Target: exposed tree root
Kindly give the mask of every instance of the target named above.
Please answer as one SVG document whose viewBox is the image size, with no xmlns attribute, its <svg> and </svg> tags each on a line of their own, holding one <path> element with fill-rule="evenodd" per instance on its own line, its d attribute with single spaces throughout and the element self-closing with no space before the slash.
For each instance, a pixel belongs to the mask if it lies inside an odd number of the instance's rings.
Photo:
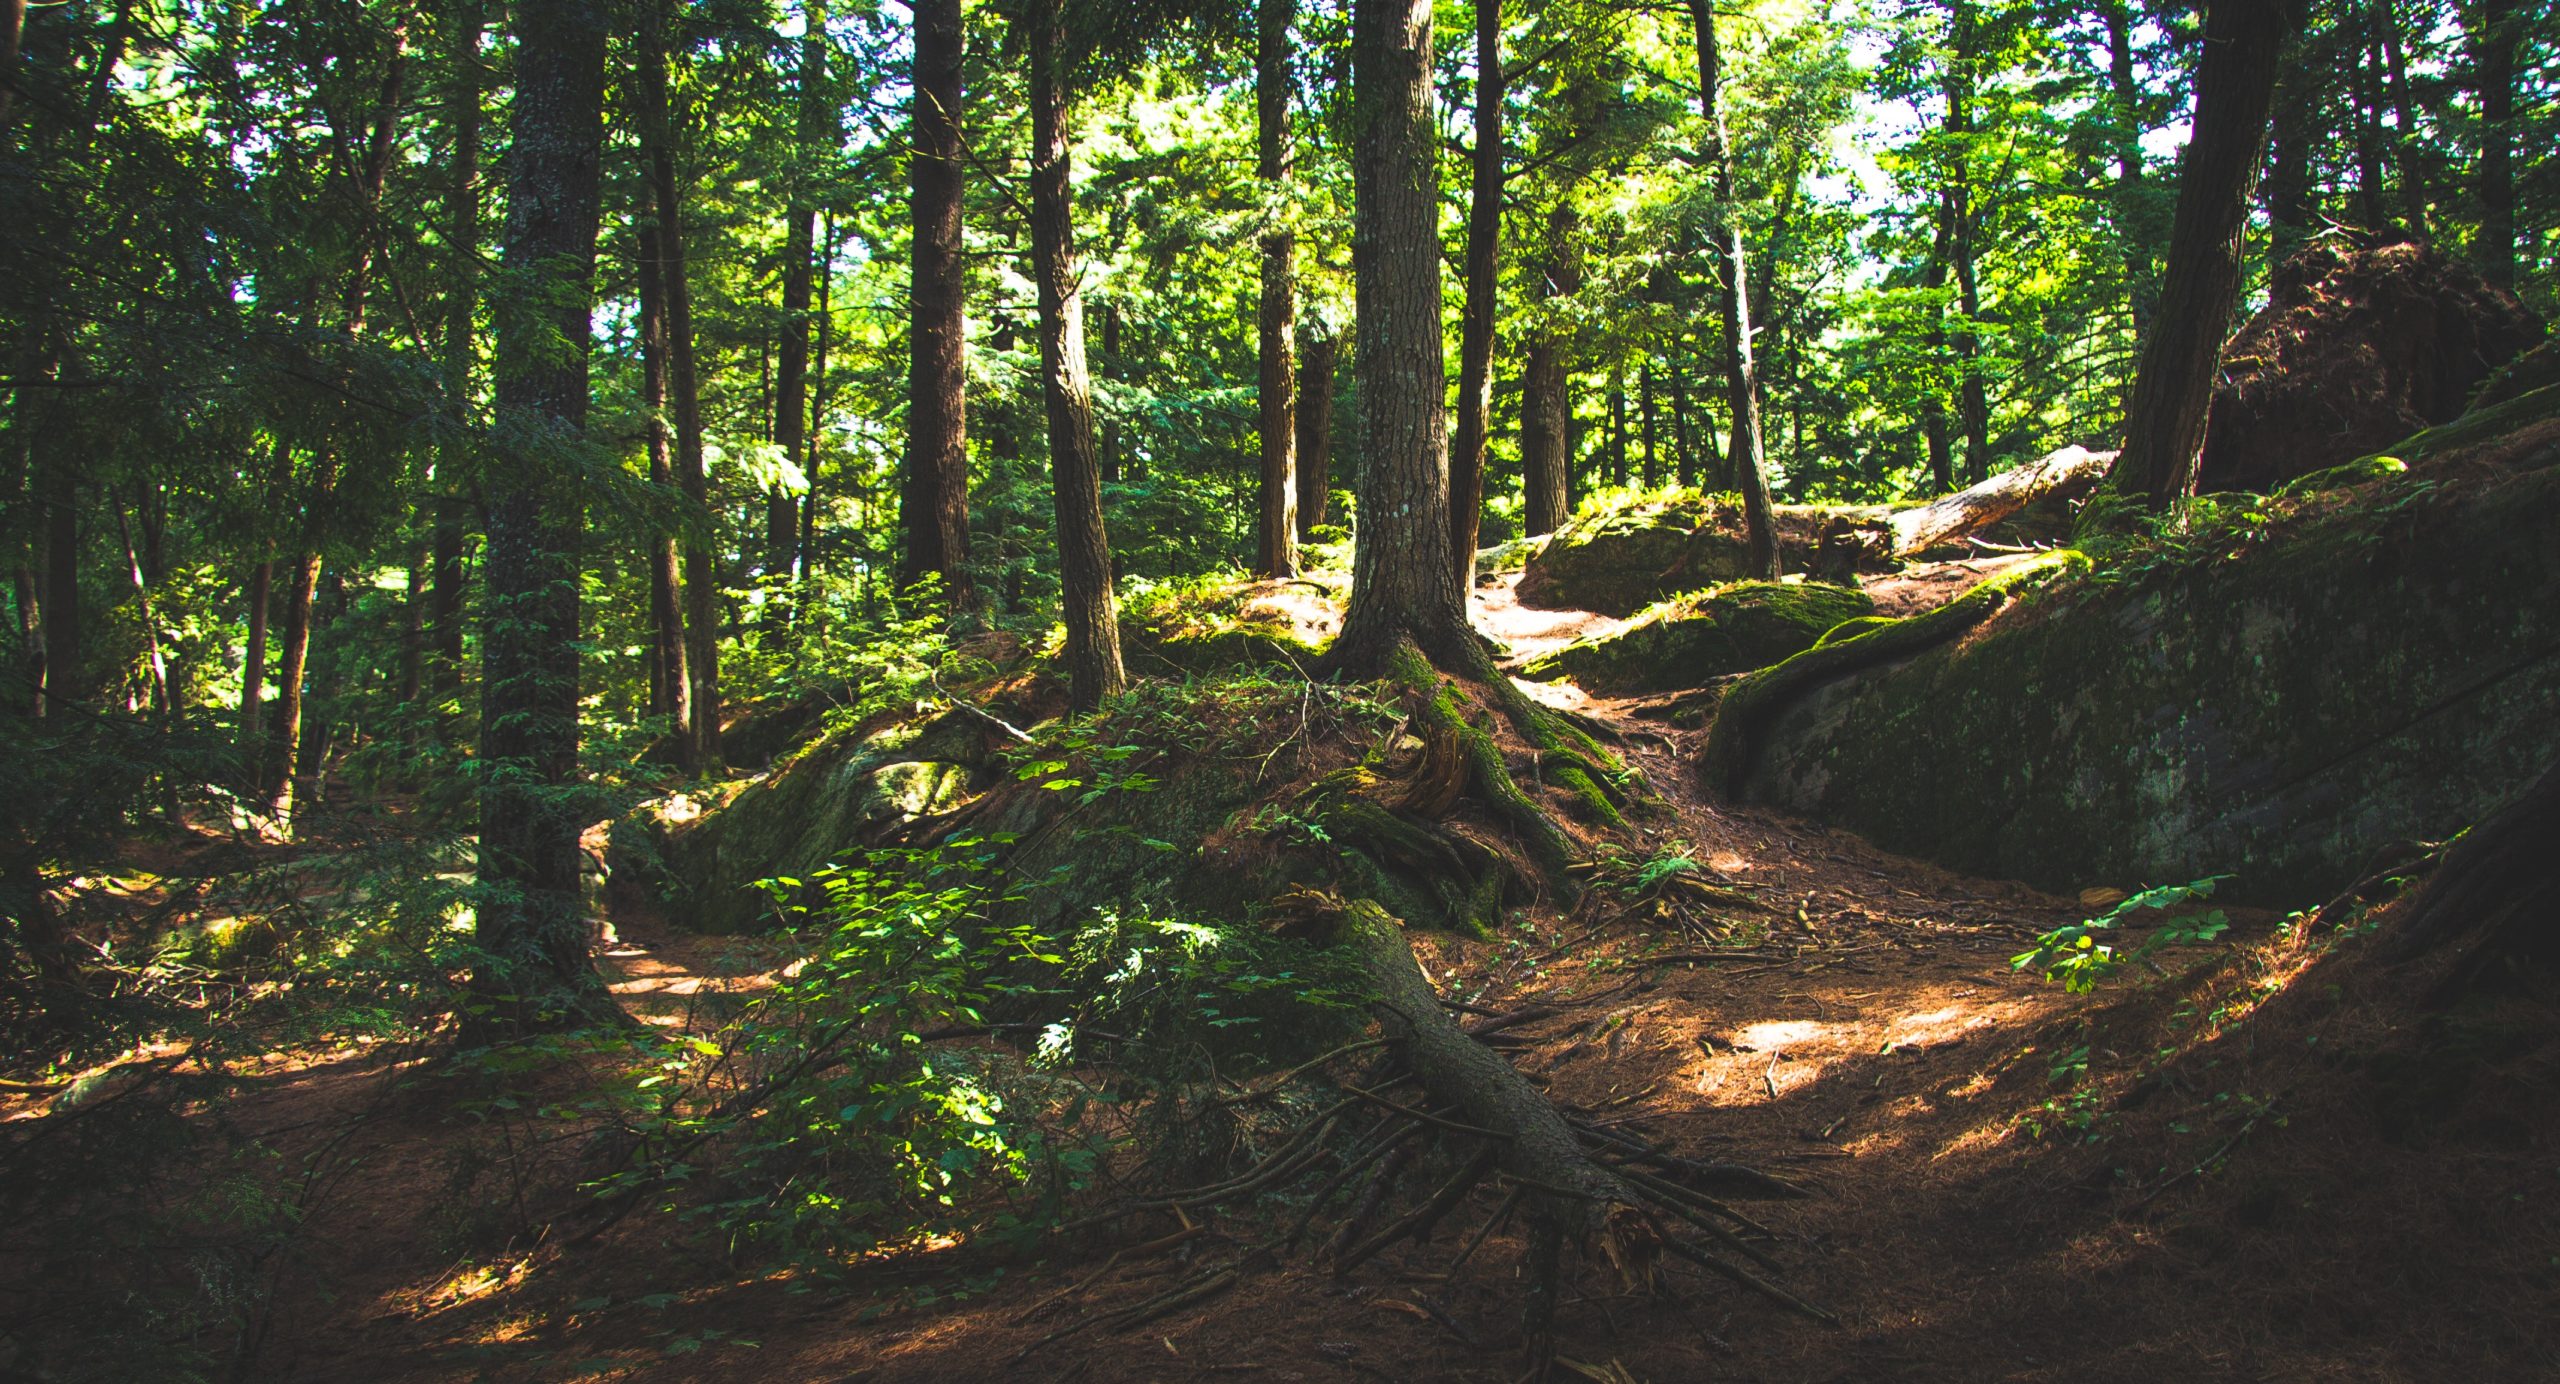
<svg viewBox="0 0 2560 1384">
<path fill-rule="evenodd" d="M 2469 949 L 2437 985 L 2431 1000 L 2448 1003 L 2511 964 L 2548 965 L 2560 957 L 2560 865 L 2555 865 L 2551 847 L 2560 837 L 2560 764 L 2553 764 L 2521 796 L 2474 827 L 2451 846 L 2404 920 L 2396 951 L 2405 958 L 2467 942 Z"/>
</svg>

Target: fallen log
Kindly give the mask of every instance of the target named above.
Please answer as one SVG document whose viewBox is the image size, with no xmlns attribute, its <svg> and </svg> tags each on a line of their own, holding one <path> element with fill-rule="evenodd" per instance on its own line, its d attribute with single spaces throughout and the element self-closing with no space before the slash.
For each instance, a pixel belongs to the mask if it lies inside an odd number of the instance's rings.
<svg viewBox="0 0 2560 1384">
<path fill-rule="evenodd" d="M 1966 489 L 1885 517 L 1891 556 L 1904 559 L 1924 550 L 1974 534 L 2046 497 L 2076 495 L 2093 489 L 2114 463 L 2116 451 L 2098 452 L 2068 445 L 2037 460 L 2000 473 Z"/>
</svg>

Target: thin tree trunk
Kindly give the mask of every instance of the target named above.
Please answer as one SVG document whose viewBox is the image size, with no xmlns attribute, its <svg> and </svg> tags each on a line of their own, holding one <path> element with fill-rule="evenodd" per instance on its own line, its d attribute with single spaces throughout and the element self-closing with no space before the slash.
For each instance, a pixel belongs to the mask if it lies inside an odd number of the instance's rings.
<svg viewBox="0 0 2560 1384">
<path fill-rule="evenodd" d="M 939 575 L 945 599 L 953 611 L 973 610 L 979 603 L 966 571 L 969 554 L 965 380 L 965 270 L 962 258 L 962 150 L 960 126 L 964 32 L 960 0 L 915 0 L 911 178 L 913 230 L 911 260 L 912 321 L 908 452 L 900 518 L 906 541 L 899 573 L 901 585 Z"/>
<path fill-rule="evenodd" d="M 1492 398 L 1492 360 L 1499 307 L 1498 284 L 1505 157 L 1502 113 L 1507 91 L 1501 56 L 1502 0 L 1475 0 L 1476 85 L 1464 280 L 1457 424 L 1449 461 L 1452 552 L 1462 584 L 1472 581 L 1483 509 L 1485 452 L 1490 433 Z"/>
<path fill-rule="evenodd" d="M 827 373 L 832 323 L 832 276 L 838 244 L 834 212 L 824 213 L 817 278 L 809 417 L 803 469 L 806 485 L 800 504 L 798 548 L 803 589 L 812 588 L 817 576 L 816 523 L 822 496 L 821 461 L 828 404 Z M 810 612 L 815 595 L 813 588 L 801 606 L 804 616 Z"/>
<path fill-rule="evenodd" d="M 1259 474 L 1256 574 L 1267 578 L 1297 574 L 1298 486 L 1293 390 L 1296 317 L 1295 237 L 1287 219 L 1291 170 L 1289 103 L 1291 93 L 1290 34 L 1296 0 L 1259 0 L 1256 76 L 1257 175 L 1264 188 L 1265 211 L 1273 221 L 1262 237 L 1258 332 Z"/>
<path fill-rule="evenodd" d="M 775 371 L 772 439 L 785 457 L 798 464 L 806 441 L 806 401 L 816 210 L 813 195 L 817 163 L 828 150 L 832 108 L 827 77 L 827 10 L 824 0 L 803 0 L 804 31 L 801 39 L 797 110 L 798 128 L 786 215 L 781 333 Z M 786 487 L 776 486 L 767 495 L 767 571 L 776 577 L 791 578 L 798 565 L 799 504 Z"/>
<path fill-rule="evenodd" d="M 268 746 L 264 694 L 267 671 L 273 563 L 269 561 L 254 565 L 247 586 L 247 633 L 242 670 L 240 756 L 248 785 L 262 791 L 266 782 L 265 763 Z"/>
<path fill-rule="evenodd" d="M 2474 253 L 2484 276 L 2497 285 L 2514 287 L 2519 271 L 2515 181 L 2513 172 L 2516 119 L 2515 81 L 2521 35 L 2515 0 L 2478 0 L 2476 15 L 2466 15 L 2465 34 L 2473 55 L 2481 112 L 2480 148 L 2474 174 L 2480 221 Z"/>
<path fill-rule="evenodd" d="M 2100 11 L 2108 35 L 2110 89 L 2113 102 L 2111 138 L 2117 174 L 2112 193 L 2114 229 L 2122 249 L 2129 316 L 2137 341 L 2149 328 L 2156 291 L 2151 270 L 2150 234 L 2144 210 L 2141 95 L 2133 46 L 2132 16 L 2128 0 L 2106 0 Z"/>
<path fill-rule="evenodd" d="M 1945 190 L 1952 265 L 1958 289 L 1958 324 L 1952 340 L 1958 364 L 1959 410 L 1966 440 L 1967 481 L 1976 483 L 1988 476 L 1988 408 L 1978 359 L 1980 306 L 1975 245 L 1975 210 L 1971 174 L 1972 108 L 1976 38 L 1975 16 L 1969 0 L 1954 0 L 1952 50 L 1945 71 L 1946 126 L 1952 148 Z"/>
<path fill-rule="evenodd" d="M 1311 334 L 1306 341 L 1298 362 L 1297 446 L 1301 484 L 1299 516 L 1301 542 L 1310 541 L 1314 528 L 1325 523 L 1329 506 L 1330 464 L 1333 423 L 1334 380 L 1339 350 L 1338 340 L 1328 334 Z"/>
<path fill-rule="evenodd" d="M 2357 43 L 2348 63 L 2351 84 L 2354 149 L 2358 174 L 2357 203 L 2360 223 L 2369 230 L 2389 226 L 2380 109 L 2381 96 L 2365 50 L 2370 44 Z"/>
<path fill-rule="evenodd" d="M 1713 0 L 1691 0 L 1700 74 L 1700 101 L 1707 132 L 1706 159 L 1713 179 L 1717 247 L 1724 266 L 1721 281 L 1728 400 L 1732 415 L 1731 465 L 1744 503 L 1748 568 L 1753 576 L 1775 581 L 1781 569 L 1764 457 L 1759 399 L 1752 353 L 1748 258 L 1735 206 L 1732 163 L 1720 100 L 1721 64 Z"/>
<path fill-rule="evenodd" d="M 2283 263 L 2314 232 L 2312 170 L 2315 144 L 2327 138 L 2318 116 L 2325 79 L 2318 66 L 2295 61 L 2281 75 L 2272 113 L 2272 143 L 2265 183 L 2265 199 L 2270 228 L 2270 263 Z M 2301 44 L 2293 50 L 2301 57 Z"/>
<path fill-rule="evenodd" d="M 1566 358 L 1572 344 L 1569 332 L 1551 325 L 1539 328 L 1529 344 L 1523 369 L 1522 406 L 1523 528 L 1528 537 L 1549 533 L 1563 526 L 1571 513 L 1574 448 L 1571 430 L 1570 370 Z M 1580 290 L 1580 263 L 1575 241 L 1579 221 L 1569 202 L 1562 202 L 1549 213 L 1547 259 L 1538 297 L 1549 301 L 1570 296 Z"/>
<path fill-rule="evenodd" d="M 1669 379 L 1672 417 L 1674 468 L 1678 482 L 1682 487 L 1696 488 L 1700 475 L 1692 447 L 1686 372 L 1676 360 Z"/>
<path fill-rule="evenodd" d="M 480 878 L 472 1004 L 464 1029 L 465 1045 L 606 1017 L 612 1008 L 592 965 L 581 887 L 581 795 L 576 792 L 578 725 L 579 550 L 583 498 L 573 470 L 553 449 L 582 446 L 587 411 L 590 286 L 599 214 L 607 8 L 593 0 L 552 0 L 513 11 L 517 41 L 504 264 L 522 295 L 499 311 L 496 393 L 505 431 L 543 444 L 490 470 L 484 616 L 482 758 L 491 770 L 480 779 Z"/>
<path fill-rule="evenodd" d="M 84 612 L 78 588 L 81 533 L 77 479 L 67 474 L 57 474 L 51 482 L 44 506 L 45 538 L 45 582 L 41 603 L 44 655 L 41 699 L 48 706 L 79 701 L 87 696 Z M 57 473 L 66 469 L 67 460 L 58 453 L 52 463 Z"/>
<path fill-rule="evenodd" d="M 268 775 L 262 786 L 269 811 L 279 819 L 290 819 L 295 807 L 295 790 L 307 767 L 300 759 L 305 715 L 305 680 L 312 632 L 314 603 L 323 561 L 318 551 L 305 551 L 286 563 L 285 615 L 280 646 L 277 707 L 266 762 Z"/>
<path fill-rule="evenodd" d="M 478 164 L 480 157 L 482 73 L 478 54 L 486 15 L 480 0 L 466 0 L 455 16 L 448 62 L 451 83 L 446 118 L 450 142 L 446 211 L 449 295 L 444 330 L 445 385 L 450 403 L 446 434 L 439 447 L 433 540 L 430 685 L 440 701 L 460 691 L 464 648 L 464 529 L 471 453 L 465 431 L 469 417 L 475 344 L 480 233 Z"/>
<path fill-rule="evenodd" d="M 665 33 L 667 0 L 642 0 L 640 8 L 639 101 L 642 109 L 641 136 L 648 165 L 658 237 L 668 339 L 668 376 L 676 437 L 675 481 L 697 526 L 708 523 L 710 511 L 680 188 L 676 160 L 677 120 L 668 98 L 668 56 Z M 682 548 L 683 613 L 693 746 L 691 762 L 702 767 L 718 761 L 721 713 L 718 667 L 718 595 L 714 558 L 708 538 L 698 526 Z"/>
<path fill-rule="evenodd" d="M 1082 330 L 1082 295 L 1073 237 L 1064 0 L 1031 0 L 1029 15 L 1030 102 L 1033 127 L 1031 227 L 1040 312 L 1039 337 L 1066 636 L 1065 653 L 1074 708 L 1088 712 L 1125 686 L 1110 556 L 1102 511 L 1091 392 Z"/>
<path fill-rule="evenodd" d="M 1483 648 L 1469 628 L 1451 540 L 1439 279 L 1437 125 L 1432 86 L 1432 14 L 1429 0 L 1355 0 L 1353 16 L 1356 348 L 1362 461 L 1352 595 L 1329 663 L 1352 672 L 1382 668 L 1404 638 L 1444 668 L 1491 669 Z"/>
<path fill-rule="evenodd" d="M 1115 296 L 1105 302 L 1101 350 L 1098 366 L 1102 380 L 1116 384 L 1123 380 L 1123 358 L 1121 350 L 1122 308 Z M 1106 486 L 1120 483 L 1122 476 L 1122 429 L 1116 410 L 1105 416 L 1102 425 L 1099 463 L 1101 479 Z"/>
<path fill-rule="evenodd" d="M 2422 165 L 2423 152 L 2419 146 L 2400 25 L 2391 0 L 2373 0 L 2373 20 L 2380 51 L 2382 70 L 2395 121 L 2392 156 L 2399 175 L 2403 212 L 2411 228 L 2423 235 L 2426 231 L 2428 191 Z"/>
<path fill-rule="evenodd" d="M 1660 486 L 1661 475 L 1657 450 L 1657 414 L 1653 363 L 1649 356 L 1639 363 L 1639 414 L 1641 434 L 1641 484 L 1648 491 Z"/>
<path fill-rule="evenodd" d="M 2296 4 L 2215 0 L 2207 16 L 2204 53 L 2197 80 L 2195 136 L 2182 160 L 2176 213 L 2164 273 L 2160 319 L 2142 354 L 2127 419 L 2127 445 L 2114 473 L 2114 484 L 2160 508 L 2194 492 L 2210 397 L 2240 288 L 2240 264 L 2252 190 L 2263 160 L 2279 62 L 2287 40 L 2301 23 Z"/>
<path fill-rule="evenodd" d="M 673 531 L 651 531 L 645 540 L 651 592 L 651 713 L 668 718 L 673 727 L 677 761 L 690 768 L 694 746 L 691 731 L 691 681 L 687 666 L 679 551 Z M 638 290 L 643 368 L 642 402 L 646 417 L 647 449 L 651 483 L 665 491 L 676 488 L 672 433 L 667 420 L 668 335 L 665 304 L 663 234 L 653 218 L 643 218 L 639 229 Z"/>
<path fill-rule="evenodd" d="M 1614 365 L 1611 370 L 1607 401 L 1610 428 L 1607 456 L 1609 484 L 1623 487 L 1629 479 L 1629 459 L 1627 402 L 1622 365 Z"/>
</svg>

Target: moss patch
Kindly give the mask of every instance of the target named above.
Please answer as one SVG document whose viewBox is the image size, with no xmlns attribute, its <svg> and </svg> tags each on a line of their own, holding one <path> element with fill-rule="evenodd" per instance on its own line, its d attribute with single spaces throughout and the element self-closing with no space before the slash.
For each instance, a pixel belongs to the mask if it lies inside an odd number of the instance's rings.
<svg viewBox="0 0 2560 1384">
<path fill-rule="evenodd" d="M 1872 614 L 1874 602 L 1859 590 L 1817 583 L 1740 582 L 1672 598 L 1645 609 L 1630 625 L 1606 637 L 1571 644 L 1527 664 L 1522 675 L 1538 681 L 1570 677 L 1587 690 L 1613 695 L 1694 687 L 1724 675 L 1764 667 L 1811 647 L 1834 627 Z"/>
<path fill-rule="evenodd" d="M 2095 575 L 2000 611 L 1965 638 L 1893 648 L 1891 627 L 1813 651 L 1747 680 L 1726 698 L 1707 756 L 1714 781 L 1957 868 L 2062 889 L 2168 882 L 2230 872 L 2226 895 L 2242 903 L 2289 907 L 2320 901 L 2353 879 L 2377 851 L 2408 839 L 2438 839 L 2481 817 L 2560 752 L 2560 553 L 2546 539 L 2560 519 L 2560 471 L 2541 470 L 2496 485 L 2411 495 L 2386 510 L 2337 505 L 2268 540 Z"/>
</svg>

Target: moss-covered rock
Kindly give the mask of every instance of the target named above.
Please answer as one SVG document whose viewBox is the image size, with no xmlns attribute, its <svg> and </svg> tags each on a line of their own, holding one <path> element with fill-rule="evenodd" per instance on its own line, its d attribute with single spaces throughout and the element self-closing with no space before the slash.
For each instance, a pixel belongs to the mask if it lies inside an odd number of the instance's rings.
<svg viewBox="0 0 2560 1384">
<path fill-rule="evenodd" d="M 1744 796 L 1859 830 L 1886 847 L 2055 889 L 2236 875 L 2225 893 L 2243 903 L 2298 905 L 2326 899 L 2393 842 L 2441 837 L 2474 821 L 2560 753 L 2560 549 L 2547 540 L 2560 518 L 2560 471 L 2545 470 L 2376 509 L 2333 507 L 2259 544 L 2195 547 L 2195 556 L 2079 576 L 1998 612 L 1961 636 L 1878 663 L 1851 657 L 1889 628 L 1810 653 L 1748 681 L 1726 700 L 1723 719 L 1747 711 L 1758 729 L 1719 725 L 1711 761 Z"/>
<path fill-rule="evenodd" d="M 1716 505 L 1702 496 L 1676 495 L 1627 507 L 1587 509 L 1541 542 L 1527 559 L 1517 594 L 1522 604 L 1547 608 L 1587 609 L 1614 615 L 1630 615 L 1665 593 L 1666 574 L 1681 563 L 1695 533 L 1712 519 Z"/>
<path fill-rule="evenodd" d="M 1569 645 L 1531 662 L 1521 671 L 1529 678 L 1543 680 L 1570 677 L 1586 690 L 1613 695 L 1695 687 L 1721 676 L 1767 666 L 1812 646 L 1836 625 L 1870 615 L 1875 603 L 1857 589 L 1817 583 L 1739 582 L 1671 598 L 1645 609 L 1631 624 L 1610 635 Z"/>
<path fill-rule="evenodd" d="M 2305 475 L 2283 484 L 2276 493 L 2280 497 L 2293 497 L 2329 490 L 2344 489 L 2406 474 L 2407 463 L 2396 457 L 2375 455 Z"/>
<path fill-rule="evenodd" d="M 699 797 L 663 801 L 614 825 L 614 871 L 625 880 L 642 882 L 669 905 L 675 921 L 701 931 L 744 931 L 768 916 L 772 905 L 756 882 L 777 877 L 805 879 L 874 838 L 882 828 L 957 806 L 990 777 L 986 724 L 965 712 L 952 711 L 917 720 L 827 734 L 762 777 L 734 789 L 725 804 L 707 809 Z"/>
<path fill-rule="evenodd" d="M 1590 507 L 1541 542 L 1529 555 L 1516 594 L 1523 605 L 1542 608 L 1586 609 L 1619 616 L 1633 615 L 1655 600 L 1751 576 L 1742 510 L 1735 496 L 1674 492 L 1647 496 L 1633 503 Z M 1881 545 L 1868 540 L 1888 511 L 1882 507 L 1780 506 L 1774 514 L 1783 569 L 1790 573 L 1817 572 L 1831 578 L 1890 567 Z"/>
</svg>

